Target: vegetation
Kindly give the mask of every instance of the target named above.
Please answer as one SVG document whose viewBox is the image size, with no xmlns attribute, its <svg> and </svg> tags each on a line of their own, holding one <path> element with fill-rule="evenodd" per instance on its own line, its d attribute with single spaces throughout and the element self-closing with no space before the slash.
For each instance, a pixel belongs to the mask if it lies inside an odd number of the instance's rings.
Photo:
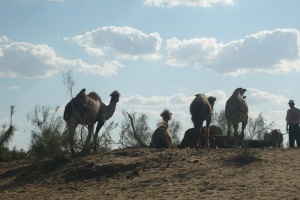
<svg viewBox="0 0 300 200">
<path fill-rule="evenodd" d="M 27 153 L 22 149 L 18 150 L 15 145 L 11 151 L 8 146 L 8 145 L 11 141 L 16 129 L 12 122 L 12 118 L 15 112 L 15 110 L 13 104 L 10 108 L 10 124 L 8 128 L 7 129 L 7 124 L 5 123 L 2 124 L 2 130 L 0 133 L 0 161 L 5 161 L 13 159 L 19 159 L 24 157 Z"/>
<path fill-rule="evenodd" d="M 253 118 L 249 117 L 247 125 L 245 131 L 245 138 L 248 139 L 255 139 L 262 140 L 265 133 L 269 133 L 274 126 L 275 122 L 267 123 L 267 121 L 263 116 L 261 112 L 256 118 Z M 221 110 L 219 113 L 214 111 L 212 119 L 212 124 L 213 124 L 221 128 L 225 136 L 227 133 L 227 122 L 225 116 L 225 110 Z"/>
<path fill-rule="evenodd" d="M 61 116 L 57 116 L 57 112 L 60 107 L 56 107 L 53 111 L 49 107 L 41 106 L 36 106 L 33 112 L 29 113 L 27 116 L 28 122 L 29 120 L 34 127 L 32 131 L 31 137 L 30 150 L 31 154 L 35 156 L 37 159 L 46 158 L 60 159 L 64 158 L 67 151 L 68 150 L 67 133 L 64 129 L 65 125 L 63 120 Z"/>
<path fill-rule="evenodd" d="M 256 149 L 250 148 L 243 148 L 245 149 L 240 149 L 239 153 L 232 158 L 232 160 L 235 164 L 240 165 L 247 165 L 257 161 L 260 161 L 260 158 L 258 156 L 258 151 Z"/>
<path fill-rule="evenodd" d="M 119 143 L 121 148 L 132 147 L 142 147 L 149 146 L 151 139 L 151 137 L 152 133 L 148 124 L 148 116 L 145 114 L 139 114 L 138 117 L 136 112 L 129 113 L 124 111 L 123 112 L 124 120 L 121 125 L 121 129 Z"/>
<path fill-rule="evenodd" d="M 63 73 L 63 78 L 62 83 L 66 86 L 67 90 L 67 91 L 72 99 L 73 97 L 73 88 L 75 85 L 75 83 L 73 77 L 72 71 L 68 71 L 67 73 Z"/>
</svg>

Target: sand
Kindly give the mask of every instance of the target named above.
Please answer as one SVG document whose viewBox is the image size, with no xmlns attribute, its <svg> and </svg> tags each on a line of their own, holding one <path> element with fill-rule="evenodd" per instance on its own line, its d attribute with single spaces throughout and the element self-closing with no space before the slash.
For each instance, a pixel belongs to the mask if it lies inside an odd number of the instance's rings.
<svg viewBox="0 0 300 200">
<path fill-rule="evenodd" d="M 300 149 L 213 149 L 209 150 L 203 149 L 199 150 L 193 149 L 167 149 L 133 148 L 112 151 L 104 154 L 94 154 L 83 157 L 71 158 L 61 161 L 46 160 L 38 162 L 28 158 L 16 161 L 0 162 L 0 199 L 143 199 L 266 199 L 300 199 Z"/>
</svg>

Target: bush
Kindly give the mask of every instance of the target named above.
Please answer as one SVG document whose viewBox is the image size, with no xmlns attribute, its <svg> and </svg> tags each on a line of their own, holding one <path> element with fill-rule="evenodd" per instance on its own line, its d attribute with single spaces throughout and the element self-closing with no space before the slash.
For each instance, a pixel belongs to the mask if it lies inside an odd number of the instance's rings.
<svg viewBox="0 0 300 200">
<path fill-rule="evenodd" d="M 49 107 L 40 106 L 36 106 L 34 112 L 27 114 L 27 118 L 34 126 L 34 130 L 32 130 L 30 149 L 31 154 L 33 154 L 37 159 L 48 158 L 56 159 L 60 159 L 64 158 L 67 151 L 68 144 L 67 141 L 67 130 L 64 131 L 64 123 L 61 117 L 57 117 L 56 115 L 59 107 L 56 107 L 53 112 Z"/>
<path fill-rule="evenodd" d="M 233 160 L 236 164 L 243 165 L 247 165 L 260 160 L 257 155 L 258 153 L 256 149 L 246 148 L 242 149 L 241 150 L 233 159 Z"/>
</svg>

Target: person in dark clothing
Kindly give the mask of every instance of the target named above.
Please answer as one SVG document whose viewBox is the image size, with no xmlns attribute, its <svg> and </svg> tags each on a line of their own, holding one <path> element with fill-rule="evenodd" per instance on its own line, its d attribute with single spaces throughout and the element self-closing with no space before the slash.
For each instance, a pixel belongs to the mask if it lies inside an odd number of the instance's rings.
<svg viewBox="0 0 300 200">
<path fill-rule="evenodd" d="M 287 110 L 286 121 L 286 130 L 288 134 L 289 132 L 289 145 L 290 147 L 294 147 L 296 140 L 297 146 L 298 147 L 300 147 L 300 126 L 299 128 L 300 120 L 300 111 L 299 109 L 295 107 L 295 104 L 293 100 L 290 100 L 288 104 L 289 104 L 290 109 Z"/>
</svg>

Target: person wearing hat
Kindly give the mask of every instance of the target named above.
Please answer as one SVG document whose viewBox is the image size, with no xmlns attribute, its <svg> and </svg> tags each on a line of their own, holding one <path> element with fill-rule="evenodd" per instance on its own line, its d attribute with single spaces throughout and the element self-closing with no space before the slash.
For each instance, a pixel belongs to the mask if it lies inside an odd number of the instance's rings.
<svg viewBox="0 0 300 200">
<path fill-rule="evenodd" d="M 288 134 L 289 132 L 289 145 L 290 147 L 294 147 L 295 141 L 295 139 L 297 143 L 297 147 L 300 147 L 300 126 L 299 128 L 300 120 L 300 111 L 299 109 L 295 107 L 295 104 L 293 100 L 289 100 L 288 104 L 289 104 L 290 109 L 287 110 L 286 121 L 286 130 Z"/>
</svg>

